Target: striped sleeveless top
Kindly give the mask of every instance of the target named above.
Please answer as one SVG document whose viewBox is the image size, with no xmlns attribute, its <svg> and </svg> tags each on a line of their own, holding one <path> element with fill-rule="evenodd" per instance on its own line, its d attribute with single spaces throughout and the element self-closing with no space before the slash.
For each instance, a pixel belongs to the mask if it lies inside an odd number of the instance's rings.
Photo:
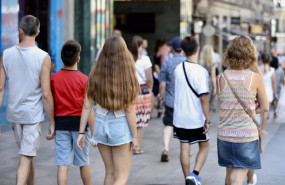
<svg viewBox="0 0 285 185">
<path fill-rule="evenodd" d="M 256 126 L 251 117 L 245 112 L 243 108 L 239 103 L 232 92 L 226 81 L 225 82 L 225 86 L 219 94 L 220 108 L 219 123 L 217 129 L 217 135 L 218 139 L 229 142 L 240 143 L 250 142 L 258 140 L 258 131 Z M 226 70 L 225 72 L 234 90 L 250 111 L 254 111 L 256 107 L 255 102 L 256 96 L 245 87 L 245 82 L 246 78 L 251 75 L 249 89 L 250 89 L 252 81 L 253 72 L 249 70 Z M 221 77 L 224 78 L 223 74 L 219 75 L 218 83 Z M 219 83 L 218 84 L 219 89 Z"/>
</svg>

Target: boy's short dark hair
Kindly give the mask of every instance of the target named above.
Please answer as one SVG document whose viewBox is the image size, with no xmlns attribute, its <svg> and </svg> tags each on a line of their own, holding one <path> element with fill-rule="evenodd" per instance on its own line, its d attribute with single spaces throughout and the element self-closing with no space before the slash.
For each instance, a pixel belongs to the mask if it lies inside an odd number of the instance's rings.
<svg viewBox="0 0 285 185">
<path fill-rule="evenodd" d="M 198 48 L 198 44 L 196 38 L 194 37 L 186 36 L 181 42 L 180 44 L 182 49 L 188 58 L 188 56 L 191 56 L 196 53 Z"/>
<path fill-rule="evenodd" d="M 77 58 L 80 54 L 81 50 L 81 46 L 77 41 L 73 40 L 68 40 L 70 41 L 65 42 L 62 48 L 61 53 L 61 58 L 65 66 L 73 66 L 76 62 Z"/>
<path fill-rule="evenodd" d="M 35 36 L 38 32 L 40 28 L 40 22 L 35 16 L 29 15 L 27 15 L 23 17 L 20 21 L 19 27 L 21 28 L 26 36 Z"/>
</svg>

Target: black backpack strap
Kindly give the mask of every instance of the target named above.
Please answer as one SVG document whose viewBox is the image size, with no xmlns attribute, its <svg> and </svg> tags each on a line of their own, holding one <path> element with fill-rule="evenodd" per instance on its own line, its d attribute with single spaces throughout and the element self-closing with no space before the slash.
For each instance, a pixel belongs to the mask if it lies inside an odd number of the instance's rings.
<svg viewBox="0 0 285 185">
<path fill-rule="evenodd" d="M 185 62 L 183 62 L 182 66 L 183 64 L 183 69 L 186 80 L 188 85 L 192 91 L 197 97 L 198 99 L 199 97 L 199 95 L 198 94 L 191 85 L 187 77 L 186 71 L 185 68 Z"/>
</svg>

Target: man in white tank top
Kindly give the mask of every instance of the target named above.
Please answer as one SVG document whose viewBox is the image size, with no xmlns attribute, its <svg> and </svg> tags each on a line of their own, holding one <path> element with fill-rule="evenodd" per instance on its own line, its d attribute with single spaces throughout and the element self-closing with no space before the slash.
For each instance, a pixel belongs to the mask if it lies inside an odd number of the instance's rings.
<svg viewBox="0 0 285 185">
<path fill-rule="evenodd" d="M 54 136 L 54 130 L 55 126 L 54 117 L 53 99 L 50 87 L 50 79 L 51 61 L 49 55 L 44 51 L 40 49 L 36 46 L 35 39 L 39 34 L 40 22 L 35 16 L 27 15 L 21 19 L 19 27 L 19 33 L 21 42 L 19 44 L 5 50 L 4 51 L 1 57 L 0 64 L 0 107 L 2 106 L 5 89 L 5 82 L 7 79 L 8 91 L 8 95 L 6 111 L 7 120 L 13 124 L 16 141 L 19 147 L 19 152 L 20 156 L 19 160 L 19 164 L 16 177 L 17 185 L 34 185 L 34 172 L 33 159 L 36 155 L 39 147 L 41 131 L 41 122 L 44 121 L 44 109 L 46 112 L 50 123 L 49 128 L 49 132 L 46 137 L 48 139 L 52 139 Z"/>
</svg>

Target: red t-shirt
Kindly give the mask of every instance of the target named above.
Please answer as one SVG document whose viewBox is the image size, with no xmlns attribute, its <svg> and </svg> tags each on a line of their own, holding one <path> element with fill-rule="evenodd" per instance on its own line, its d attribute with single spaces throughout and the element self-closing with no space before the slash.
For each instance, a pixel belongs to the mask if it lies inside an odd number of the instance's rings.
<svg viewBox="0 0 285 185">
<path fill-rule="evenodd" d="M 56 130 L 77 130 L 78 132 L 79 127 L 79 123 L 83 105 L 86 87 L 86 85 L 88 78 L 86 75 L 77 70 L 67 70 L 63 69 L 51 76 L 51 89 L 53 94 L 54 102 L 54 112 L 56 124 Z"/>
</svg>

